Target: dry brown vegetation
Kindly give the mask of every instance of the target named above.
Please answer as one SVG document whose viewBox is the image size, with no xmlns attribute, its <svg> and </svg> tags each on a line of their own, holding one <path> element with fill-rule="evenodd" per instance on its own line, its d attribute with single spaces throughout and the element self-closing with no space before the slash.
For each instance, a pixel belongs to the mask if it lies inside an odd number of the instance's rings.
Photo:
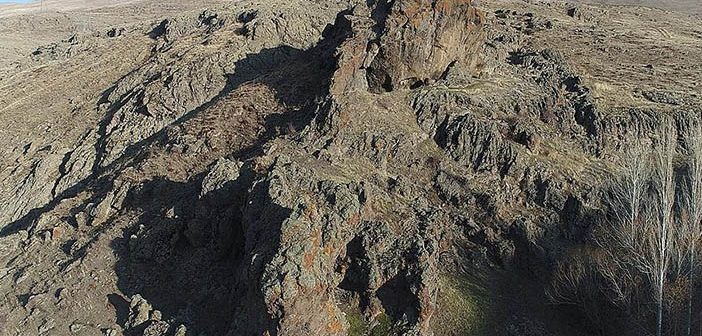
<svg viewBox="0 0 702 336">
<path fill-rule="evenodd" d="M 612 308 L 629 320 L 622 324 L 643 331 L 655 331 L 655 335 L 681 334 L 690 335 L 698 323 L 697 298 L 700 279 L 695 267 L 700 252 L 702 197 L 700 165 L 702 161 L 702 130 L 698 121 L 678 135 L 673 120 L 664 118 L 652 144 L 642 141 L 630 144 L 623 157 L 620 174 L 612 185 L 607 203 L 609 216 L 592 235 L 596 247 L 577 251 L 557 267 L 550 296 L 555 303 L 579 306 L 590 321 L 603 329 L 613 321 L 605 317 Z M 674 166 L 675 157 L 681 157 L 679 167 Z M 685 145 L 678 149 L 678 136 Z"/>
</svg>

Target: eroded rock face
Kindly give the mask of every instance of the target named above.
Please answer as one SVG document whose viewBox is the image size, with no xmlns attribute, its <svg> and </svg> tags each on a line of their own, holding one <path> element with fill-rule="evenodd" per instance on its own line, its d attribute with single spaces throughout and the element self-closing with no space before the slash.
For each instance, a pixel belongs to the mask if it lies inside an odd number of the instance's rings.
<svg viewBox="0 0 702 336">
<path fill-rule="evenodd" d="M 312 172 L 296 165 L 283 157 L 278 157 L 268 177 L 254 185 L 254 198 L 244 210 L 246 245 L 246 257 L 251 259 L 252 267 L 247 270 L 246 278 L 253 280 L 260 277 L 260 282 L 251 281 L 255 297 L 260 295 L 277 327 L 278 333 L 293 335 L 300 334 L 345 335 L 348 327 L 345 319 L 336 304 L 334 293 L 337 284 L 341 282 L 341 275 L 335 272 L 336 262 L 344 252 L 345 245 L 359 224 L 366 198 L 363 186 L 355 183 L 337 183 L 333 181 L 319 181 Z M 308 307 L 317 307 L 313 314 Z M 251 323 L 242 318 L 240 323 Z M 242 325 L 240 330 L 248 329 Z"/>
<path fill-rule="evenodd" d="M 99 116 L 68 148 L 48 147 L 30 143 L 10 150 L 18 166 L 0 173 L 10 192 L 0 196 L 0 219 L 14 223 L 0 234 L 0 295 L 0 309 L 25 329 L 99 333 L 97 326 L 106 326 L 104 334 L 167 335 L 339 335 L 356 334 L 429 336 L 463 332 L 458 325 L 476 311 L 462 311 L 465 284 L 453 285 L 446 277 L 479 276 L 482 271 L 495 268 L 544 281 L 550 265 L 568 245 L 583 242 L 601 207 L 602 190 L 598 183 L 609 176 L 609 161 L 626 142 L 658 127 L 663 104 L 682 130 L 698 117 L 698 95 L 651 88 L 633 91 L 632 97 L 649 105 L 621 108 L 614 115 L 598 101 L 596 88 L 559 50 L 528 39 L 564 23 L 526 11 L 527 4 L 484 12 L 466 0 L 425 0 L 367 1 L 351 4 L 298 0 L 275 5 L 237 2 L 231 10 L 203 10 L 187 16 L 158 20 L 140 35 L 150 44 L 143 61 L 106 87 L 101 87 L 89 109 Z M 504 334 L 545 328 L 521 328 L 535 317 L 519 307 L 505 314 Z M 117 42 L 130 38 L 135 29 L 109 30 L 106 37 Z M 521 291 L 498 304 L 542 296 Z M 576 22 L 563 7 L 553 6 L 562 19 Z M 80 58 L 83 50 L 75 46 L 68 59 Z M 446 293 L 453 294 L 459 306 L 446 301 Z M 543 334 L 576 335 L 569 331 Z"/>
<path fill-rule="evenodd" d="M 440 0 L 388 1 L 378 0 L 372 10 L 372 16 L 377 24 L 372 28 L 379 33 L 376 40 L 369 43 L 369 54 L 374 56 L 367 66 L 367 75 L 370 91 L 375 92 L 391 91 L 397 89 L 416 88 L 441 78 L 447 72 L 448 68 L 458 63 L 472 69 L 477 68 L 480 62 L 478 52 L 481 47 L 484 36 L 482 29 L 485 19 L 484 14 L 472 5 L 470 0 Z"/>
<path fill-rule="evenodd" d="M 449 68 L 459 63 L 470 69 L 477 69 L 480 62 L 478 50 L 482 47 L 484 16 L 469 0 L 395 1 L 378 0 L 370 2 L 368 7 L 359 5 L 348 15 L 339 19 L 338 23 L 350 27 L 350 37 L 340 48 L 341 54 L 340 69 L 335 79 L 336 83 L 343 83 L 343 87 L 331 91 L 346 90 L 350 91 L 366 89 L 375 93 L 385 92 L 401 89 L 416 88 L 428 83 L 432 83 L 445 75 Z"/>
</svg>

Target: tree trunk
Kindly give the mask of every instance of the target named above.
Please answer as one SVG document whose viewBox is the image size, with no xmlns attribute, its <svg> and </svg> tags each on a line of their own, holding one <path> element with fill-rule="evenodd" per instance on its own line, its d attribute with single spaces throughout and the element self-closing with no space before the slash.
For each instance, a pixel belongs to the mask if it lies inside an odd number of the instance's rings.
<svg viewBox="0 0 702 336">
<path fill-rule="evenodd" d="M 657 323 L 656 336 L 662 336 L 663 310 L 663 283 L 664 283 L 663 279 L 664 275 L 659 275 L 658 283 L 657 304 Z"/>
<path fill-rule="evenodd" d="M 692 316 L 693 297 L 695 274 L 695 252 L 694 244 L 690 250 L 689 263 L 690 267 L 689 272 L 688 295 L 687 319 L 686 324 L 687 322 L 686 335 L 691 336 Z"/>
</svg>

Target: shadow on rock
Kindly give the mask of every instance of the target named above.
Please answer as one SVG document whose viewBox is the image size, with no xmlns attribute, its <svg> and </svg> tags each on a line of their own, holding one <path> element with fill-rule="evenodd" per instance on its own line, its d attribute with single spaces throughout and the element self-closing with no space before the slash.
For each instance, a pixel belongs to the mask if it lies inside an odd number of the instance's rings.
<svg viewBox="0 0 702 336">
<path fill-rule="evenodd" d="M 151 305 L 162 312 L 164 320 L 185 324 L 196 331 L 214 335 L 238 334 L 243 331 L 260 333 L 276 330 L 274 317 L 270 316 L 259 287 L 260 277 L 279 245 L 281 224 L 292 212 L 273 203 L 267 194 L 267 182 L 253 183 L 260 178 L 249 163 L 241 162 L 260 154 L 264 144 L 275 137 L 302 129 L 312 120 L 317 101 L 326 95 L 335 65 L 332 55 L 338 40 L 328 37 L 316 47 L 303 51 L 285 46 L 263 50 L 238 62 L 226 88 L 211 102 L 180 119 L 177 124 L 184 123 L 232 92 L 247 85 L 261 84 L 271 89 L 279 103 L 287 109 L 263 117 L 263 130 L 252 143 L 240 148 L 211 166 L 210 171 L 193 177 L 185 182 L 177 182 L 164 177 L 152 179 L 130 190 L 123 210 L 140 215 L 123 236 L 112 243 L 120 258 L 116 268 L 119 289 L 129 297 L 138 294 Z M 164 145 L 169 142 L 165 134 L 153 141 Z"/>
<path fill-rule="evenodd" d="M 102 162 L 106 152 L 108 137 L 106 129 L 112 123 L 117 111 L 133 98 L 133 93 L 128 94 L 109 105 L 97 128 L 98 139 L 95 144 L 96 158 L 92 166 L 92 174 L 60 192 L 47 204 L 29 211 L 22 217 L 0 228 L 0 237 L 5 237 L 23 230 L 32 230 L 41 216 L 54 210 L 62 201 L 73 198 L 86 191 L 93 193 L 98 200 L 105 195 L 106 186 L 125 169 L 145 159 L 145 149 L 155 145 L 165 145 L 169 142 L 168 129 L 185 124 L 227 97 L 230 93 L 246 84 L 258 83 L 270 88 L 275 94 L 276 98 L 285 109 L 274 115 L 264 116 L 264 131 L 254 143 L 234 151 L 231 156 L 249 158 L 261 153 L 261 146 L 276 136 L 301 130 L 312 120 L 317 100 L 327 95 L 330 80 L 336 65 L 333 53 L 340 40 L 329 26 L 325 33 L 325 38 L 316 46 L 308 50 L 302 50 L 287 46 L 264 49 L 257 53 L 253 53 L 236 62 L 234 73 L 227 75 L 227 84 L 210 100 L 183 115 L 154 134 L 128 146 L 119 157 L 108 163 Z M 106 103 L 106 98 L 116 89 L 114 85 L 104 91 L 98 105 Z"/>
<path fill-rule="evenodd" d="M 238 61 L 224 88 L 211 100 L 186 113 L 154 134 L 127 147 L 117 159 L 103 165 L 108 135 L 104 130 L 124 102 L 120 100 L 107 108 L 107 113 L 99 124 L 96 159 L 90 176 L 75 183 L 42 207 L 34 209 L 0 231 L 2 237 L 23 230 L 34 230 L 40 217 L 55 210 L 62 201 L 86 194 L 91 196 L 73 208 L 67 221 L 78 229 L 80 225 L 72 219 L 79 213 L 86 213 L 91 204 L 100 204 L 105 198 L 118 192 L 121 187 L 114 184 L 126 169 L 137 166 L 151 159 L 150 149 L 169 145 L 169 133 L 211 109 L 234 92 L 250 85 L 263 85 L 273 92 L 282 110 L 262 116 L 261 130 L 253 142 L 244 141 L 225 159 L 209 163 L 210 170 L 180 181 L 164 176 L 129 183 L 125 188 L 126 196 L 117 213 L 95 230 L 90 230 L 86 245 L 65 247 L 68 256 L 64 266 L 81 261 L 93 241 L 109 228 L 126 222 L 123 235 L 112 242 L 112 247 L 119 257 L 115 270 L 120 291 L 129 297 L 138 297 L 154 309 L 146 315 L 161 315 L 162 321 L 184 324 L 196 331 L 214 335 L 239 334 L 244 331 L 260 334 L 266 331 L 275 333 L 275 318 L 270 316 L 259 287 L 260 277 L 279 245 L 281 224 L 292 212 L 271 202 L 265 182 L 253 184 L 259 177 L 250 164 L 241 162 L 261 154 L 263 145 L 275 137 L 299 131 L 310 123 L 320 100 L 328 94 L 331 77 L 336 68 L 335 49 L 346 36 L 342 29 L 329 26 L 320 44 L 306 51 L 284 46 L 266 49 Z M 134 307 L 117 295 L 107 298 L 117 312 L 116 322 L 127 327 L 133 324 Z M 159 324 L 157 320 L 142 321 L 130 333 L 147 327 L 144 323 Z M 251 110 L 257 110 L 256 101 L 251 101 Z"/>
<path fill-rule="evenodd" d="M 165 317 L 193 326 L 197 329 L 215 335 L 225 334 L 235 305 L 231 300 L 231 294 L 236 284 L 236 272 L 243 247 L 243 237 L 240 211 L 244 193 L 241 189 L 246 176 L 222 183 L 215 190 L 203 191 L 203 176 L 198 176 L 185 184 L 158 177 L 131 191 L 128 197 L 126 208 L 140 213 L 137 226 L 126 230 L 123 238 L 113 241 L 113 247 L 121 257 L 116 269 L 119 279 L 118 285 L 121 291 L 129 296 L 139 294 L 155 308 L 161 310 Z"/>
</svg>

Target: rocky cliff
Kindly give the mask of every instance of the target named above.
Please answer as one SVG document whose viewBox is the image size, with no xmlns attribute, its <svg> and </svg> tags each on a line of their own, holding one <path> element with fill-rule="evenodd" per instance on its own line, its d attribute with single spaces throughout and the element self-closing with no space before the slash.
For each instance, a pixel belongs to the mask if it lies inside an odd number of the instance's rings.
<svg viewBox="0 0 702 336">
<path fill-rule="evenodd" d="M 243 1 L 144 23 L 132 24 L 38 48 L 20 68 L 2 80 L 2 158 L 0 205 L 0 332 L 4 335 L 466 335 L 587 335 L 590 331 L 584 321 L 548 304 L 544 294 L 555 262 L 564 258 L 572 248 L 588 244 L 587 235 L 603 214 L 604 181 L 613 177 L 623 144 L 651 136 L 665 115 L 672 115 L 681 129 L 701 115 L 695 48 L 702 47 L 702 34 L 687 25 L 670 38 L 650 37 L 658 29 L 635 9 L 577 6 L 556 3 L 488 2 L 478 5 L 468 0 L 380 0 L 355 3 L 297 0 L 284 2 Z M 48 83 L 24 99 L 22 87 L 44 78 Z M 680 27 L 693 18 L 654 11 Z M 667 63 L 665 50 L 679 55 L 678 66 Z M 659 51 L 633 49 L 657 40 Z"/>
</svg>

